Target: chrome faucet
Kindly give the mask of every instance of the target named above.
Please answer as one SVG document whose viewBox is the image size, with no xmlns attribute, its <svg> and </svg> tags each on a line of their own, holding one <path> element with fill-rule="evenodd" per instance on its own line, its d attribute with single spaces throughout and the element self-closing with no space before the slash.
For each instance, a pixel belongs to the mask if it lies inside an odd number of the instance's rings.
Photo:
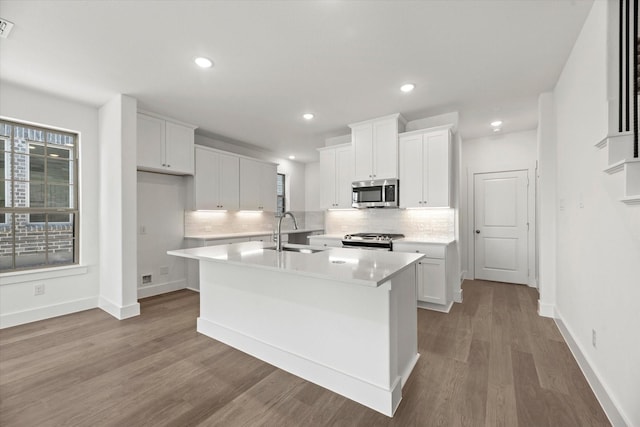
<svg viewBox="0 0 640 427">
<path fill-rule="evenodd" d="M 281 253 L 282 249 L 281 228 L 282 221 L 288 214 L 293 219 L 294 225 L 294 229 L 298 229 L 297 221 L 295 217 L 292 212 L 288 211 L 285 211 L 280 217 L 278 221 L 276 238 L 276 250 Z"/>
</svg>

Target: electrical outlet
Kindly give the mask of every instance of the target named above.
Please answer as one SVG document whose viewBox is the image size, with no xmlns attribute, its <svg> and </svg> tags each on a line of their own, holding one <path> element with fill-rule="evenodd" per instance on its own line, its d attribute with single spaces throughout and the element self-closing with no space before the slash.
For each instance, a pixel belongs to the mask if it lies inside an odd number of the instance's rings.
<svg viewBox="0 0 640 427">
<path fill-rule="evenodd" d="M 596 334 L 596 330 L 594 329 L 592 329 L 592 346 L 595 348 L 597 348 L 596 343 L 596 338 L 597 338 Z"/>
<path fill-rule="evenodd" d="M 45 293 L 45 285 L 41 283 L 42 284 L 36 284 L 34 287 L 34 296 L 38 296 L 46 294 Z"/>
<path fill-rule="evenodd" d="M 162 275 L 168 275 L 169 273 L 169 267 L 167 266 L 163 266 L 159 267 L 159 273 Z"/>
</svg>

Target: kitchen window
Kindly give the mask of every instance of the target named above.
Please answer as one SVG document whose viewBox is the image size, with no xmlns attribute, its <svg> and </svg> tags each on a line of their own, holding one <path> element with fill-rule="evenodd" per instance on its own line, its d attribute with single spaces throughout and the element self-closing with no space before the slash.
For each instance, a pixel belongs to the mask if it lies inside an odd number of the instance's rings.
<svg viewBox="0 0 640 427">
<path fill-rule="evenodd" d="M 0 125 L 0 272 L 42 268 L 78 263 L 78 172 L 78 136 L 72 133 L 14 122 L 1 120 Z"/>
<path fill-rule="evenodd" d="M 276 216 L 280 216 L 286 211 L 285 196 L 285 174 L 277 174 L 277 184 L 276 182 L 277 195 Z"/>
</svg>

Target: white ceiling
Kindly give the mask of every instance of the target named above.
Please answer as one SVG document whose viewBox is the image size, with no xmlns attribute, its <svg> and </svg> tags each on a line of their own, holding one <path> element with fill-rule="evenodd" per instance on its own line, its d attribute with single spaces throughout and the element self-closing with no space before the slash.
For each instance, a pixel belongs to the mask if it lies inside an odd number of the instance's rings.
<svg viewBox="0 0 640 427">
<path fill-rule="evenodd" d="M 4 1 L 0 1 L 0 16 L 16 24 L 8 39 L 0 39 L 0 79 L 100 106 L 119 92 L 138 98 L 139 107 L 198 125 L 198 133 L 267 148 L 284 157 L 294 153 L 301 162 L 317 159 L 315 148 L 324 145 L 324 138 L 349 133 L 347 124 L 398 112 L 411 120 L 453 111 L 460 112 L 460 134 L 466 139 L 490 135 L 489 121 L 502 118 L 505 132 L 534 128 L 537 123 L 537 95 L 553 88 L 592 4 L 591 0 L 297 1 Z M 196 56 L 210 57 L 216 66 L 204 71 L 192 63 Z M 399 86 L 408 81 L 418 85 L 412 94 L 400 93 Z M 300 115 L 310 110 L 317 117 L 308 123 Z"/>
</svg>

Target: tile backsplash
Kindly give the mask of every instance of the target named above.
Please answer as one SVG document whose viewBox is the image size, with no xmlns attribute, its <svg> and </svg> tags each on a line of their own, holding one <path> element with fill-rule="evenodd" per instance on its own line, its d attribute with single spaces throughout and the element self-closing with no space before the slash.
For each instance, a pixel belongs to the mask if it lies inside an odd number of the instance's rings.
<svg viewBox="0 0 640 427">
<path fill-rule="evenodd" d="M 454 222 L 455 209 L 406 210 L 402 209 L 362 209 L 358 210 L 312 211 L 294 211 L 300 229 L 325 229 L 326 234 L 342 234 L 364 232 L 401 233 L 413 238 L 444 239 L 453 239 L 455 235 Z M 185 236 L 215 234 L 225 234 L 264 231 L 272 232 L 276 227 L 278 221 L 273 212 L 241 212 L 185 211 Z M 293 222 L 288 218 L 283 221 L 283 230 L 293 229 Z"/>
<path fill-rule="evenodd" d="M 185 235 L 190 236 L 208 234 L 225 234 L 250 232 L 273 231 L 276 227 L 277 223 L 277 219 L 274 212 L 246 212 L 242 211 L 232 212 L 200 211 L 185 211 L 184 219 L 185 225 Z M 299 228 L 304 229 L 315 228 L 324 229 L 324 212 L 321 211 L 315 212 L 294 211 Z M 293 222 L 288 218 L 283 221 L 283 230 L 293 229 Z"/>
<path fill-rule="evenodd" d="M 364 232 L 401 233 L 408 237 L 415 238 L 442 239 L 455 239 L 454 217 L 455 209 L 361 209 L 359 210 L 341 210 L 327 211 L 325 215 L 325 234 L 340 234 Z"/>
</svg>

